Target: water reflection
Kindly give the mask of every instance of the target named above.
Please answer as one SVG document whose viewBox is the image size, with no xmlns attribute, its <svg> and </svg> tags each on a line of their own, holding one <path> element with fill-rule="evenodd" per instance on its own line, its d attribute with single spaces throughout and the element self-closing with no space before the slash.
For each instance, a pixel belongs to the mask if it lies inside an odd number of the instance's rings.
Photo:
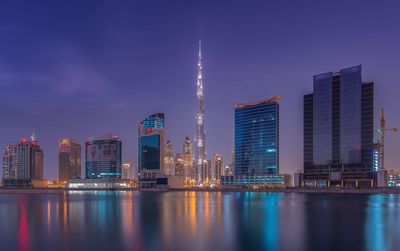
<svg viewBox="0 0 400 251">
<path fill-rule="evenodd" d="M 356 250 L 379 250 L 388 251 L 395 250 L 400 244 L 400 195 L 347 195 L 256 193 L 180 192 L 141 193 L 135 192 L 70 192 L 57 194 L 7 195 L 0 195 L 0 250 L 181 250 Z"/>
</svg>

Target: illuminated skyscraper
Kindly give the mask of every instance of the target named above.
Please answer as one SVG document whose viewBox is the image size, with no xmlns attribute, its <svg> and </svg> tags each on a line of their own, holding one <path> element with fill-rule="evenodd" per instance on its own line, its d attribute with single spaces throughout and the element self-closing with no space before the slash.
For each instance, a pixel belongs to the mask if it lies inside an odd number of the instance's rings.
<svg viewBox="0 0 400 251">
<path fill-rule="evenodd" d="M 118 136 L 114 136 L 110 133 L 102 135 L 95 137 L 90 137 L 86 142 L 85 150 L 86 162 L 86 179 L 118 178 L 122 178 L 121 164 L 122 166 L 122 142 Z"/>
<path fill-rule="evenodd" d="M 187 180 L 194 178 L 196 171 L 194 168 L 193 161 L 193 150 L 192 143 L 189 137 L 187 136 L 186 135 L 183 146 L 183 151 L 182 156 L 184 163 L 184 178 Z"/>
<path fill-rule="evenodd" d="M 155 187 L 156 178 L 160 176 L 162 172 L 164 164 L 164 149 L 165 145 L 164 141 L 165 135 L 165 128 L 164 113 L 156 113 L 144 119 L 139 125 L 139 137 L 138 141 L 139 145 L 138 149 L 139 151 L 138 157 L 139 165 L 139 179 L 141 186 L 146 187 Z"/>
<path fill-rule="evenodd" d="M 5 151 L 3 157 L 3 179 L 6 180 L 12 179 L 16 179 L 17 175 L 17 163 L 16 154 L 15 145 L 8 145 L 5 149 Z"/>
<path fill-rule="evenodd" d="M 166 145 L 165 143 L 164 159 L 163 174 L 168 175 L 174 175 L 175 171 L 174 170 L 174 160 L 173 149 L 171 141 L 167 140 Z"/>
<path fill-rule="evenodd" d="M 222 177 L 220 176 L 224 176 L 225 169 L 223 157 L 221 154 L 217 153 L 214 156 L 212 164 L 212 179 L 214 179 L 218 180 Z"/>
<path fill-rule="evenodd" d="M 72 179 L 81 179 L 81 145 L 70 139 L 64 138 L 59 140 L 59 181 L 66 181 Z"/>
<path fill-rule="evenodd" d="M 185 178 L 185 162 L 183 156 L 183 154 L 179 153 L 177 153 L 175 159 L 175 176 L 176 176 L 180 178 Z"/>
<path fill-rule="evenodd" d="M 206 146 L 205 137 L 204 122 L 205 118 L 204 111 L 203 79 L 202 72 L 202 63 L 201 44 L 201 40 L 199 43 L 198 67 L 197 86 L 197 104 L 196 127 L 195 162 L 197 171 L 196 178 L 200 183 L 203 179 L 204 169 L 208 163 L 206 157 L 206 152 L 205 148 Z"/>
<path fill-rule="evenodd" d="M 257 102 L 245 103 L 235 105 L 235 155 L 234 176 L 256 175 L 260 176 L 271 175 L 275 175 L 279 174 L 279 102 L 280 96 Z"/>
</svg>

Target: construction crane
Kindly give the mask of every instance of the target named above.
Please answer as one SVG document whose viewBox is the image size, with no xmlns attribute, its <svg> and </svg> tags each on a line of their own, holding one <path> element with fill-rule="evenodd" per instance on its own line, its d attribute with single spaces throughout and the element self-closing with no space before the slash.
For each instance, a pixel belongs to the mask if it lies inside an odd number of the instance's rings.
<svg viewBox="0 0 400 251">
<path fill-rule="evenodd" d="M 396 128 L 386 128 L 385 121 L 384 113 L 384 109 L 382 108 L 381 107 L 381 111 L 380 128 L 376 131 L 379 133 L 380 137 L 379 147 L 380 161 L 380 170 L 384 170 L 385 169 L 384 162 L 384 145 L 385 133 L 389 131 L 393 132 L 397 132 L 398 129 Z"/>
</svg>

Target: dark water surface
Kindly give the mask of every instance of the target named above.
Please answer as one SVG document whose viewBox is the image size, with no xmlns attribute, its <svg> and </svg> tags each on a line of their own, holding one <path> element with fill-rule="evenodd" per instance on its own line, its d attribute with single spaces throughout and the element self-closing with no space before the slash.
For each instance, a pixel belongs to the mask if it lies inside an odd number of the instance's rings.
<svg viewBox="0 0 400 251">
<path fill-rule="evenodd" d="M 196 192 L 71 192 L 56 194 L 0 194 L 0 250 L 131 250 L 262 250 L 369 250 L 373 251 L 400 250 L 400 195 L 325 194 L 242 193 Z"/>
</svg>

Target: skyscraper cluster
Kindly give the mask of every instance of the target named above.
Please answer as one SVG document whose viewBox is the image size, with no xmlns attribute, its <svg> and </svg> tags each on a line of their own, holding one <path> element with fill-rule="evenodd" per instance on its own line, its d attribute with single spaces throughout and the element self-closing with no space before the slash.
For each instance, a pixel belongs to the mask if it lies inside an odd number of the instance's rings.
<svg viewBox="0 0 400 251">
<path fill-rule="evenodd" d="M 176 177 L 184 181 L 187 186 L 250 186 L 257 187 L 282 185 L 288 177 L 280 173 L 280 130 L 280 95 L 253 102 L 239 103 L 234 106 L 234 146 L 230 164 L 226 165 L 222 155 L 216 152 L 211 159 L 207 159 L 206 147 L 203 73 L 201 43 L 199 44 L 196 91 L 197 109 L 195 124 L 195 136 L 193 140 L 188 136 L 184 137 L 181 147 L 177 147 L 175 155 L 172 142 L 166 139 L 166 118 L 164 113 L 155 113 L 145 118 L 138 124 L 138 158 L 137 175 L 140 186 L 144 188 L 151 188 L 168 185 L 168 177 Z M 378 157 L 382 155 L 374 142 L 374 83 L 362 81 L 361 66 L 355 66 L 338 71 L 320 74 L 313 76 L 313 92 L 304 96 L 303 143 L 303 185 L 315 187 L 344 186 L 374 186 L 380 161 Z M 128 179 L 131 167 L 129 163 L 122 164 L 122 140 L 117 136 L 110 133 L 89 138 L 85 143 L 85 178 L 89 180 L 108 179 Z M 23 138 L 14 145 L 8 145 L 5 149 L 3 157 L 3 180 L 6 185 L 28 185 L 34 180 L 43 178 L 43 153 L 34 133 L 30 139 Z M 63 138 L 58 141 L 59 153 L 59 180 L 65 182 L 76 179 L 81 179 L 82 152 L 80 143 L 68 138 Z"/>
</svg>

